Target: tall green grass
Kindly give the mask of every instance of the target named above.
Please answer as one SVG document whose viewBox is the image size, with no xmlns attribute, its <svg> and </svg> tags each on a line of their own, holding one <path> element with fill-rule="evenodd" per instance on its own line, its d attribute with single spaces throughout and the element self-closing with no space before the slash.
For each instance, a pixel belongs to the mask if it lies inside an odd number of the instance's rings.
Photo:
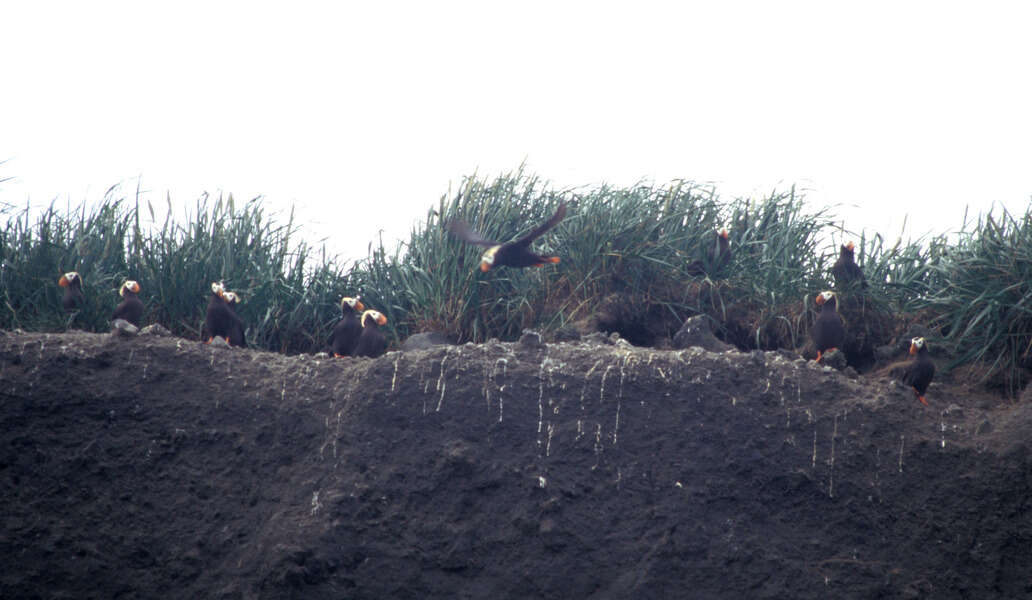
<svg viewBox="0 0 1032 600">
<path fill-rule="evenodd" d="M 56 282 L 61 273 L 77 269 L 85 279 L 86 304 L 69 326 L 105 332 L 121 280 L 131 277 L 141 282 L 150 322 L 159 322 L 180 336 L 199 339 L 210 282 L 220 279 L 245 299 L 239 310 L 251 345 L 287 353 L 321 351 L 339 314 L 339 297 L 356 294 L 388 316 L 388 333 L 398 341 L 417 331 L 438 330 L 461 342 L 516 338 L 524 328 L 552 329 L 589 322 L 607 298 L 620 297 L 670 336 L 688 315 L 710 314 L 723 337 L 743 348 L 798 348 L 807 342 L 815 292 L 832 287 L 830 269 L 839 252 L 831 240 L 848 236 L 857 241 L 857 261 L 865 271 L 870 288 L 848 302 L 869 343 L 884 343 L 911 322 L 931 327 L 954 356 L 950 365 L 975 364 L 983 377 L 1003 376 L 1015 390 L 1031 365 L 1032 329 L 1032 216 L 987 215 L 961 227 L 960 233 L 889 243 L 881 235 L 847 231 L 828 209 L 812 210 L 792 188 L 759 198 L 720 199 L 713 187 L 686 182 L 559 189 L 521 169 L 492 178 L 473 176 L 429 206 L 424 220 L 399 244 L 372 239 L 367 257 L 350 264 L 303 240 L 291 213 L 283 219 L 266 214 L 260 198 L 239 204 L 231 197 L 202 197 L 184 214 L 175 216 L 169 199 L 159 220 L 153 206 L 112 187 L 99 202 L 61 209 L 55 204 L 41 211 L 0 202 L 0 327 L 56 331 L 69 327 Z M 562 263 L 541 268 L 477 270 L 482 249 L 452 238 L 443 224 L 461 217 L 488 237 L 508 242 L 546 220 L 563 202 L 568 206 L 566 219 L 534 243 L 535 251 L 560 255 Z M 688 266 L 705 256 L 720 228 L 729 228 L 733 259 L 722 271 L 697 276 Z"/>
</svg>

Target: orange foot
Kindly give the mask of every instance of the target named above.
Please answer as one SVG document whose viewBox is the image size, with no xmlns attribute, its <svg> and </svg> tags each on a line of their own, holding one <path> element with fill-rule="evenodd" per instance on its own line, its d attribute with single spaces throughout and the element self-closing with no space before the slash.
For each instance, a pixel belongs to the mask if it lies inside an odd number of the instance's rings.
<svg viewBox="0 0 1032 600">
<path fill-rule="evenodd" d="M 334 357 L 337 358 L 342 358 L 345 356 L 343 355 L 338 353 L 334 353 Z"/>
<path fill-rule="evenodd" d="M 547 262 L 554 264 L 558 264 L 560 261 L 560 257 L 556 256 L 552 256 L 554 257 L 548 257 Z"/>
<path fill-rule="evenodd" d="M 204 343 L 209 344 L 211 344 L 212 340 L 213 342 L 214 337 L 209 337 L 209 339 Z"/>
<path fill-rule="evenodd" d="M 923 395 L 917 394 L 917 399 L 925 406 L 929 406 Z"/>
</svg>

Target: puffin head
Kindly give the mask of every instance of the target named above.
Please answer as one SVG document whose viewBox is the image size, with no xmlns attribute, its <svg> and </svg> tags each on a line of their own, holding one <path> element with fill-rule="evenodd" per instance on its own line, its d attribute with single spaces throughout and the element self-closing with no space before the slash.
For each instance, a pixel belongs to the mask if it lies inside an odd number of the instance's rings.
<svg viewBox="0 0 1032 600">
<path fill-rule="evenodd" d="M 235 293 L 230 291 L 224 291 L 222 295 L 223 298 L 227 303 L 232 304 L 237 303 L 241 301 L 239 296 Z"/>
<path fill-rule="evenodd" d="M 211 283 L 211 289 L 214 294 L 222 298 L 226 290 L 224 284 L 220 281 Z"/>
<path fill-rule="evenodd" d="M 480 265 L 480 269 L 482 272 L 486 272 L 490 270 L 494 264 L 496 252 L 501 248 L 501 244 L 490 248 L 483 253 Z"/>
<path fill-rule="evenodd" d="M 140 290 L 140 286 L 137 281 L 131 280 L 126 280 L 122 285 L 119 291 L 119 295 L 124 297 L 126 291 L 136 294 L 138 294 Z"/>
<path fill-rule="evenodd" d="M 916 337 L 912 338 L 909 353 L 913 355 L 918 353 L 920 349 L 924 347 L 925 341 L 923 337 Z"/>
<path fill-rule="evenodd" d="M 728 241 L 729 237 L 728 231 L 726 229 L 721 229 L 719 233 L 718 232 L 718 236 L 722 238 L 726 241 Z"/>
<path fill-rule="evenodd" d="M 81 277 L 77 272 L 73 271 L 63 274 L 59 281 L 59 285 L 62 287 L 67 287 L 77 282 L 81 286 Z"/>
<path fill-rule="evenodd" d="M 364 311 L 364 306 L 360 300 L 360 296 L 355 296 L 354 298 L 348 297 L 342 297 L 340 304 L 342 310 L 345 306 L 349 306 L 353 310 L 360 312 Z"/>
<path fill-rule="evenodd" d="M 854 250 L 855 246 L 853 241 L 849 241 L 845 246 L 845 247 L 851 254 Z"/>
<path fill-rule="evenodd" d="M 367 317 L 372 319 L 377 325 L 381 326 L 386 324 L 387 320 L 385 316 L 379 312 L 375 310 L 367 310 L 362 313 L 361 324 L 364 328 L 366 325 L 366 321 Z"/>
<path fill-rule="evenodd" d="M 831 291 L 826 290 L 818 294 L 815 300 L 817 305 L 822 306 L 827 302 L 835 299 L 835 293 Z"/>
</svg>

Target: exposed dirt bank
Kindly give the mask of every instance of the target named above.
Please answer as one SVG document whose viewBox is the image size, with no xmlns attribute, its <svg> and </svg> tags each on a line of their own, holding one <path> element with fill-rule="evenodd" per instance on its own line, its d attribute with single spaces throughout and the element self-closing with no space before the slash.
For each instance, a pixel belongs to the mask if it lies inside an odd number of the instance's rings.
<svg viewBox="0 0 1032 600">
<path fill-rule="evenodd" d="M 0 333 L 0 515 L 0 597 L 7 598 L 787 598 L 1016 598 L 1032 596 L 1032 462 L 1028 447 L 1032 406 L 1002 404 L 933 383 L 926 410 L 906 390 L 890 380 L 858 379 L 777 353 L 661 351 L 602 343 L 493 343 L 391 353 L 378 359 L 321 359 L 206 346 L 172 337 Z"/>
</svg>

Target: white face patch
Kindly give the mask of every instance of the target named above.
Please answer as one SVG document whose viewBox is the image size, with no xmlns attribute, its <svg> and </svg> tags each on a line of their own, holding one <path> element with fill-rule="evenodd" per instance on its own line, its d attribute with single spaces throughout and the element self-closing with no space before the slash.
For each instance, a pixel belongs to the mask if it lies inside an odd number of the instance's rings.
<svg viewBox="0 0 1032 600">
<path fill-rule="evenodd" d="M 482 256 L 482 263 L 489 265 L 493 265 L 495 259 L 495 255 L 502 246 L 495 246 L 488 249 Z"/>
<path fill-rule="evenodd" d="M 64 274 L 64 276 L 70 283 L 79 277 L 79 273 L 72 271 L 74 272 L 69 272 Z"/>
<path fill-rule="evenodd" d="M 832 299 L 835 295 L 834 292 L 830 291 L 825 291 L 821 292 L 821 294 L 822 298 L 823 296 L 825 302 Z"/>
<path fill-rule="evenodd" d="M 120 289 L 120 295 L 123 296 L 127 290 L 134 293 L 138 293 L 139 289 L 139 285 L 136 281 L 130 280 L 125 281 Z"/>
<path fill-rule="evenodd" d="M 347 297 L 343 297 L 341 301 L 341 308 L 346 304 L 354 309 L 356 305 L 360 299 L 360 296 L 357 296 L 353 298 Z"/>
<path fill-rule="evenodd" d="M 367 317 L 371 318 L 376 324 L 382 325 L 386 323 L 386 319 L 379 311 L 373 310 L 368 310 L 363 313 L 361 320 L 362 327 L 366 326 Z"/>
<path fill-rule="evenodd" d="M 924 346 L 925 341 L 923 337 L 916 337 L 912 339 L 912 345 L 917 348 L 919 349 Z"/>
<path fill-rule="evenodd" d="M 211 289 L 213 293 L 221 295 L 225 290 L 224 286 L 222 282 L 213 282 L 211 285 Z"/>
<path fill-rule="evenodd" d="M 238 302 L 238 297 L 235 293 L 227 291 L 223 293 L 223 297 L 227 303 L 234 303 Z"/>
</svg>

